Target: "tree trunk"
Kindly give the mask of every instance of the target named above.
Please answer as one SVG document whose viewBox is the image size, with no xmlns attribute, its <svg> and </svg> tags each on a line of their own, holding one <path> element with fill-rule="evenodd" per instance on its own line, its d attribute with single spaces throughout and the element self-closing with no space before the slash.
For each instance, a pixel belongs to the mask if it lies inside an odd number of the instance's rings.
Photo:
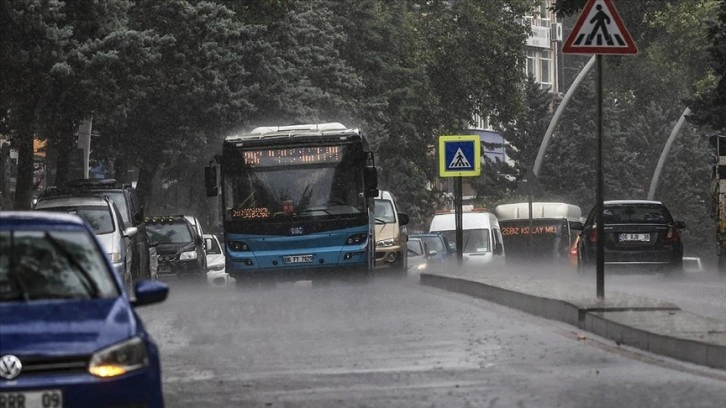
<svg viewBox="0 0 726 408">
<path fill-rule="evenodd" d="M 18 170 L 15 195 L 14 210 L 30 210 L 32 205 L 31 201 L 33 189 L 33 164 L 34 160 L 33 147 L 34 136 L 30 126 L 26 126 L 25 128 L 19 131 L 17 136 L 14 140 L 14 144 L 18 151 Z"/>
<path fill-rule="evenodd" d="M 75 137 L 76 127 L 71 121 L 66 126 L 62 126 L 58 131 L 59 139 L 60 139 L 56 146 L 57 152 L 55 186 L 63 186 L 68 180 L 68 176 L 70 167 L 70 159 L 74 150 L 76 149 Z"/>
<path fill-rule="evenodd" d="M 151 165 L 142 165 L 139 172 L 138 181 L 136 187 L 138 197 L 141 205 L 144 209 L 148 208 L 148 204 L 152 201 L 153 189 L 153 181 L 158 170 L 158 164 L 153 164 Z"/>
</svg>

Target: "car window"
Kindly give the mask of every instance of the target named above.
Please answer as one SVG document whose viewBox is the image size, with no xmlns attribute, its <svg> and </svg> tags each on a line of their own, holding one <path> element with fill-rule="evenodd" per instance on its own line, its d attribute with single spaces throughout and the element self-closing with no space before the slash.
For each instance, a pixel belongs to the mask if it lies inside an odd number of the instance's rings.
<svg viewBox="0 0 726 408">
<path fill-rule="evenodd" d="M 664 206 L 657 204 L 647 204 L 636 203 L 632 204 L 626 204 L 608 205 L 604 207 L 603 216 L 604 223 L 618 223 L 629 224 L 633 223 L 658 224 L 670 223 L 673 221 L 669 212 Z"/>
<path fill-rule="evenodd" d="M 0 301 L 34 300 L 66 298 L 90 298 L 119 296 L 110 271 L 92 237 L 84 231 L 1 231 L 0 236 Z"/>
<path fill-rule="evenodd" d="M 438 253 L 443 253 L 447 251 L 444 246 L 444 242 L 443 242 L 442 238 L 434 236 L 421 237 L 431 251 L 435 251 Z"/>
<path fill-rule="evenodd" d="M 210 244 L 210 246 L 207 251 L 208 254 L 222 254 L 222 251 L 220 245 L 219 245 L 217 240 L 213 238 L 207 240 Z"/>
<path fill-rule="evenodd" d="M 412 256 L 422 256 L 423 254 L 423 245 L 421 240 L 415 239 L 410 239 L 407 243 L 408 254 Z"/>
<path fill-rule="evenodd" d="M 383 221 L 387 223 L 392 223 L 396 222 L 395 213 L 392 202 L 390 200 L 376 199 L 375 202 L 375 210 L 374 208 L 376 218 Z"/>
<path fill-rule="evenodd" d="M 146 229 L 147 234 L 152 241 L 156 241 L 162 244 L 173 244 L 188 243 L 193 241 L 192 237 L 192 233 L 187 223 L 173 223 L 171 224 L 147 224 Z"/>
<path fill-rule="evenodd" d="M 77 215 L 85 221 L 93 230 L 95 234 L 107 234 L 116 231 L 110 209 L 108 206 L 98 206 L 74 206 L 52 207 L 43 207 L 42 210 L 46 211 L 61 212 L 65 212 L 70 214 Z"/>
<path fill-rule="evenodd" d="M 476 252 L 490 252 L 490 242 L 489 229 L 479 229 L 463 230 L 463 252 L 467 253 Z M 453 229 L 448 231 L 440 231 L 447 239 L 451 243 L 455 246 L 456 238 L 456 233 Z"/>
<path fill-rule="evenodd" d="M 117 207 L 122 216 L 125 225 L 132 225 L 129 214 L 129 210 L 127 204 L 125 195 L 123 191 L 102 191 L 100 192 L 109 197 L 114 203 Z"/>
</svg>

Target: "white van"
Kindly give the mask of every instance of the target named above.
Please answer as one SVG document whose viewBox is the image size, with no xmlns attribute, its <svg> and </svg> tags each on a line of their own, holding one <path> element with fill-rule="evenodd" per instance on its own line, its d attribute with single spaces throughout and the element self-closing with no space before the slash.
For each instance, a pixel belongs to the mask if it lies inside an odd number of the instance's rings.
<svg viewBox="0 0 726 408">
<path fill-rule="evenodd" d="M 494 214 L 486 212 L 464 212 L 462 216 L 463 232 L 463 252 L 464 260 L 467 265 L 503 265 L 505 257 L 504 246 L 498 220 Z M 448 213 L 435 215 L 431 223 L 430 232 L 441 233 L 446 237 L 451 246 L 456 244 L 456 232 L 455 213 Z"/>
</svg>

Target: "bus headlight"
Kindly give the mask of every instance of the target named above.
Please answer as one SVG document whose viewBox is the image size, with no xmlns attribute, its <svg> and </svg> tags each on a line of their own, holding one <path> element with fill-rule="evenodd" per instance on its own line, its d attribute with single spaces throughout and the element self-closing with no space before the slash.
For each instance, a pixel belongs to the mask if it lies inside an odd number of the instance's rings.
<svg viewBox="0 0 726 408">
<path fill-rule="evenodd" d="M 379 247 L 392 247 L 394 244 L 394 240 L 392 239 L 385 239 L 387 240 L 383 240 L 377 241 L 376 246 Z"/>
<path fill-rule="evenodd" d="M 249 250 L 249 246 L 244 242 L 238 241 L 229 241 L 228 244 L 231 249 L 237 251 L 247 251 Z"/>
<path fill-rule="evenodd" d="M 188 251 L 181 253 L 181 254 L 179 259 L 183 261 L 184 260 L 196 260 L 198 257 L 198 255 L 196 251 Z"/>
<path fill-rule="evenodd" d="M 360 244 L 366 241 L 368 234 L 366 233 L 359 233 L 361 234 L 356 234 L 352 235 L 346 239 L 346 245 L 351 245 Z"/>
<path fill-rule="evenodd" d="M 130 339 L 98 351 L 92 355 L 88 369 L 89 373 L 97 377 L 106 378 L 119 376 L 124 374 L 148 366 L 148 359 L 146 347 L 141 338 L 135 337 Z"/>
</svg>

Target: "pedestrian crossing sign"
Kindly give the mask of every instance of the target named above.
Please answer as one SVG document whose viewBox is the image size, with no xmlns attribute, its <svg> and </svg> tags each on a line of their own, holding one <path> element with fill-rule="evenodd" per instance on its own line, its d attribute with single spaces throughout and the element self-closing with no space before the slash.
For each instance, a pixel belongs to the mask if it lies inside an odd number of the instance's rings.
<svg viewBox="0 0 726 408">
<path fill-rule="evenodd" d="M 563 45 L 562 52 L 572 54 L 634 54 L 638 52 L 637 48 L 615 7 L 612 0 L 588 0 L 573 29 Z"/>
<path fill-rule="evenodd" d="M 439 163 L 440 177 L 450 177 L 457 176 L 461 177 L 474 176 L 479 176 L 481 169 L 481 142 L 479 136 L 475 135 L 450 135 L 439 137 Z"/>
</svg>

